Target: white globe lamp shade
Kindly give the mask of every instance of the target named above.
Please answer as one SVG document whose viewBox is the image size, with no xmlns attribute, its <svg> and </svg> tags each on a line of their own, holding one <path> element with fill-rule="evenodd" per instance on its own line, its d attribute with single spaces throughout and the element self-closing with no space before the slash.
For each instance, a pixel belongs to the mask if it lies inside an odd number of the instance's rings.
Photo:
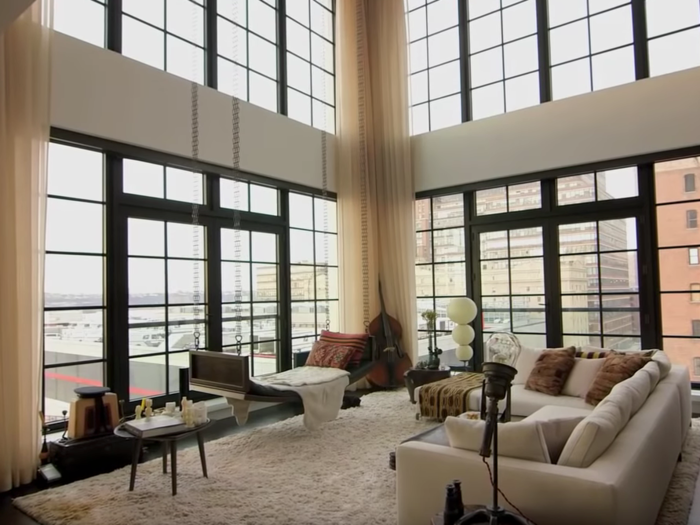
<svg viewBox="0 0 700 525">
<path fill-rule="evenodd" d="M 474 329 L 470 325 L 464 324 L 459 324 L 455 326 L 452 332 L 452 337 L 455 343 L 459 345 L 466 346 L 471 344 L 474 339 L 475 335 Z"/>
<path fill-rule="evenodd" d="M 456 358 L 460 361 L 468 361 L 472 358 L 474 353 L 472 347 L 468 345 L 459 345 L 456 349 L 455 354 Z"/>
<path fill-rule="evenodd" d="M 451 321 L 459 325 L 466 325 L 472 322 L 476 317 L 478 311 L 475 303 L 470 298 L 464 297 L 452 299 L 447 308 L 447 315 Z"/>
</svg>

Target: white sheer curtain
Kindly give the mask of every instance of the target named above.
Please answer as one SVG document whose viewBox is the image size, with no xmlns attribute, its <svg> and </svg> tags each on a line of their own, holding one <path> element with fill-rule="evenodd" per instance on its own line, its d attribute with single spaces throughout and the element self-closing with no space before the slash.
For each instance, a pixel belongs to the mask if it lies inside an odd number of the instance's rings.
<svg viewBox="0 0 700 525">
<path fill-rule="evenodd" d="M 403 0 L 344 0 L 337 3 L 337 42 L 336 46 L 338 113 L 338 127 L 336 145 L 336 170 L 338 184 L 341 325 L 344 331 L 355 332 L 364 330 L 362 231 L 362 188 L 364 182 L 366 190 L 369 291 L 369 321 L 379 312 L 378 283 L 380 278 L 388 313 L 398 319 L 403 329 L 403 346 L 414 361 L 417 354 L 415 280 L 414 184 L 412 175 L 408 107 L 407 43 Z M 360 150 L 364 146 L 367 161 L 362 165 Z"/>
<path fill-rule="evenodd" d="M 52 0 L 37 1 L 0 35 L 0 492 L 32 481 L 36 473 L 41 439 L 40 408 L 42 361 L 43 290 L 44 240 L 48 144 L 50 129 L 50 105 Z"/>
</svg>

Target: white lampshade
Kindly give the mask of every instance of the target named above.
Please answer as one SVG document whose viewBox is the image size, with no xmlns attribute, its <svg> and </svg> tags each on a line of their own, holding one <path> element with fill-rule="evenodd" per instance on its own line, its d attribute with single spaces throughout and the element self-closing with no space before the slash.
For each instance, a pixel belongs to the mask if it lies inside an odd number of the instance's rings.
<svg viewBox="0 0 700 525">
<path fill-rule="evenodd" d="M 456 357 L 459 361 L 469 361 L 473 356 L 473 350 L 471 346 L 467 345 L 459 345 L 456 349 L 455 353 Z"/>
<path fill-rule="evenodd" d="M 470 345 L 474 339 L 475 335 L 474 329 L 470 325 L 464 324 L 459 324 L 454 327 L 452 333 L 452 337 L 454 341 L 459 345 Z"/>
<path fill-rule="evenodd" d="M 462 325 L 466 325 L 472 322 L 475 318 L 478 312 L 476 304 L 469 298 L 465 297 L 462 297 L 451 300 L 447 308 L 447 315 L 455 324 Z"/>
</svg>

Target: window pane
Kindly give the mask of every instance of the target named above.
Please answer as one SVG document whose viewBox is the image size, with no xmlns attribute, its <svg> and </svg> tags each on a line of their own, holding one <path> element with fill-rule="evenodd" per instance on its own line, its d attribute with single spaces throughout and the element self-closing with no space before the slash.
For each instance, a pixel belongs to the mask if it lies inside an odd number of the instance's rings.
<svg viewBox="0 0 700 525">
<path fill-rule="evenodd" d="M 594 16 L 590 17 L 591 52 L 596 53 L 619 47 L 633 42 L 633 35 L 631 6 L 628 5 L 623 7 Z"/>
<path fill-rule="evenodd" d="M 131 401 L 140 399 L 144 397 L 152 397 L 165 394 L 167 392 L 166 377 L 166 355 L 159 355 L 157 356 L 135 358 L 129 360 L 129 395 Z"/>
<path fill-rule="evenodd" d="M 165 304 L 165 261 L 161 259 L 152 259 L 130 258 L 128 271 L 129 275 L 129 305 Z"/>
<path fill-rule="evenodd" d="M 501 114 L 505 111 L 504 104 L 504 86 L 502 82 L 482 88 L 472 90 L 473 119 L 476 120 L 496 115 Z"/>
<path fill-rule="evenodd" d="M 298 22 L 307 27 L 310 25 L 309 12 L 310 8 L 309 4 L 309 0 L 298 0 L 291 2 L 287 9 L 287 15 L 291 17 Z"/>
<path fill-rule="evenodd" d="M 415 211 L 416 229 L 417 231 L 426 230 L 431 228 L 431 198 L 423 199 L 415 201 Z"/>
<path fill-rule="evenodd" d="M 432 265 L 418 265 L 416 268 L 416 292 L 418 297 L 430 297 L 434 295 L 433 280 L 433 269 Z"/>
<path fill-rule="evenodd" d="M 508 249 L 509 245 L 508 238 L 508 231 L 497 231 L 493 232 L 480 233 L 480 260 L 495 259 L 504 259 L 508 258 Z"/>
<path fill-rule="evenodd" d="M 63 196 L 99 201 L 103 201 L 103 153 L 52 143 L 49 146 L 48 179 L 48 195 Z"/>
<path fill-rule="evenodd" d="M 510 230 L 509 237 L 510 257 L 513 258 L 539 256 L 543 255 L 543 239 L 541 226 L 533 228 L 528 228 L 524 229 Z M 490 235 L 498 234 L 502 232 L 495 232 Z"/>
<path fill-rule="evenodd" d="M 416 233 L 416 264 L 423 263 L 428 263 L 432 262 L 432 232 L 424 231 Z"/>
<path fill-rule="evenodd" d="M 495 295 L 502 296 L 506 296 L 510 294 L 510 287 L 509 264 L 507 260 L 499 260 L 495 261 L 481 261 L 481 291 L 483 296 L 491 296 Z"/>
<path fill-rule="evenodd" d="M 532 74 L 505 81 L 506 95 L 506 111 L 513 111 L 536 105 L 540 103 L 540 96 L 539 73 L 532 73 Z"/>
<path fill-rule="evenodd" d="M 203 178 L 202 174 L 174 168 L 166 167 L 166 198 L 172 200 L 194 203 L 203 204 Z"/>
<path fill-rule="evenodd" d="M 301 57 L 307 60 L 311 60 L 310 47 L 310 31 L 291 19 L 287 17 L 287 44 L 288 50 Z"/>
<path fill-rule="evenodd" d="M 202 226 L 196 226 L 189 224 L 173 223 L 167 223 L 167 234 L 168 246 L 167 253 L 168 257 L 188 258 L 197 259 L 206 259 L 206 243 L 205 228 Z"/>
<path fill-rule="evenodd" d="M 601 252 L 617 251 L 624 250 L 637 250 L 637 236 L 636 219 L 632 218 L 626 219 L 618 219 L 607 221 L 600 221 L 598 226 L 599 234 L 599 248 Z"/>
<path fill-rule="evenodd" d="M 309 63 L 289 53 L 287 55 L 288 77 L 288 85 L 307 94 L 311 94 L 311 67 Z"/>
<path fill-rule="evenodd" d="M 334 77 L 315 66 L 310 69 L 312 69 L 312 93 L 314 97 L 329 104 L 335 104 L 334 83 Z"/>
<path fill-rule="evenodd" d="M 291 265 L 291 293 L 293 301 L 306 300 L 314 300 L 314 266 L 297 266 Z"/>
<path fill-rule="evenodd" d="M 451 195 L 434 197 L 432 201 L 433 205 L 433 228 L 442 228 L 454 226 L 460 226 L 464 224 L 464 199 L 462 194 Z"/>
<path fill-rule="evenodd" d="M 223 18 L 218 18 L 217 25 L 217 53 L 244 66 L 247 65 L 247 42 L 246 33 L 244 29 L 231 23 Z"/>
<path fill-rule="evenodd" d="M 551 59 L 552 65 L 556 65 L 576 59 L 588 55 L 591 51 L 589 45 L 588 20 L 582 20 L 550 31 Z"/>
<path fill-rule="evenodd" d="M 99 363 L 91 364 L 74 364 L 44 370 L 44 410 L 47 423 L 52 422 L 63 421 L 62 410 L 69 411 L 70 403 L 76 398 L 74 389 L 87 386 L 102 386 L 104 382 L 104 365 Z"/>
<path fill-rule="evenodd" d="M 501 22 L 501 17 L 500 13 L 494 13 L 469 23 L 469 28 L 470 52 L 475 53 L 493 47 L 502 43 Z"/>
<path fill-rule="evenodd" d="M 559 228 L 559 249 L 561 254 L 589 253 L 596 252 L 598 248 L 597 222 L 588 222 L 583 223 L 561 225 Z"/>
<path fill-rule="evenodd" d="M 257 74 L 251 71 L 249 76 L 250 90 L 250 102 L 264 108 L 277 113 L 277 83 L 274 81 Z"/>
<path fill-rule="evenodd" d="M 164 170 L 163 166 L 127 159 L 126 158 L 123 162 L 123 176 L 124 192 L 134 194 L 160 198 L 164 198 Z"/>
<path fill-rule="evenodd" d="M 289 195 L 289 205 L 290 209 L 289 214 L 290 222 L 290 226 L 297 228 L 313 229 L 314 212 L 313 211 L 313 200 L 311 196 L 290 192 Z"/>
<path fill-rule="evenodd" d="M 276 301 L 278 298 L 278 269 L 276 264 L 252 264 L 252 301 Z"/>
<path fill-rule="evenodd" d="M 695 25 L 700 24 L 700 4 L 694 0 L 674 0 L 672 3 L 667 0 L 646 0 L 646 11 L 647 33 L 650 38 Z M 686 48 L 676 48 L 679 49 L 688 49 Z"/>
<path fill-rule="evenodd" d="M 321 231 L 337 233 L 337 203 L 334 201 L 328 200 L 318 197 L 314 197 L 314 209 L 315 215 L 314 224 L 314 228 Z"/>
<path fill-rule="evenodd" d="M 49 198 L 47 204 L 46 235 L 46 250 L 53 251 L 99 253 L 104 253 L 103 228 L 103 220 L 104 206 L 100 204 L 94 204 L 70 201 L 59 199 Z"/>
<path fill-rule="evenodd" d="M 511 260 L 510 265 L 511 295 L 516 295 L 545 294 L 544 278 L 545 279 L 543 258 L 528 258 L 526 259 L 519 259 Z M 529 304 L 522 307 L 533 307 Z"/>
<path fill-rule="evenodd" d="M 311 29 L 329 41 L 333 41 L 334 33 L 334 24 L 333 15 L 331 11 L 322 7 L 317 1 L 311 1 Z M 274 17 L 272 18 L 270 23 L 274 30 L 275 24 Z"/>
<path fill-rule="evenodd" d="M 548 11 L 550 26 L 553 27 L 587 16 L 587 0 L 548 0 Z"/>
<path fill-rule="evenodd" d="M 454 60 L 459 58 L 459 37 L 458 28 L 454 28 L 432 36 L 428 37 L 428 62 L 431 67 L 450 61 Z"/>
<path fill-rule="evenodd" d="M 634 51 L 632 45 L 624 48 L 592 57 L 593 79 L 593 90 L 599 90 L 635 81 L 636 77 L 634 57 Z"/>
<path fill-rule="evenodd" d="M 309 336 L 315 336 L 315 331 L 316 325 L 315 319 L 316 315 L 314 303 L 310 302 L 308 303 L 294 303 L 292 306 L 292 337 Z"/>
<path fill-rule="evenodd" d="M 273 79 L 277 79 L 277 65 L 276 46 L 250 33 L 249 38 L 249 64 L 251 68 Z"/>
<path fill-rule="evenodd" d="M 317 267 L 316 271 L 317 299 L 339 299 L 338 280 L 338 268 L 332 267 Z M 328 286 L 328 294 L 326 294 L 326 286 Z M 326 284 L 326 280 L 328 280 L 328 284 Z M 327 274 L 328 279 L 325 278 Z"/>
<path fill-rule="evenodd" d="M 161 221 L 147 220 L 128 218 L 128 254 L 131 256 L 159 256 L 161 257 L 165 255 L 165 236 L 165 224 Z"/>
<path fill-rule="evenodd" d="M 589 92 L 592 90 L 591 83 L 590 58 L 576 61 L 552 68 L 552 82 L 553 100 L 557 100 Z"/>
<path fill-rule="evenodd" d="M 506 187 L 501 187 L 476 192 L 476 216 L 496 214 L 507 212 L 507 204 Z"/>
<path fill-rule="evenodd" d="M 673 72 L 692 68 L 700 65 L 700 28 L 695 28 L 687 31 L 652 40 L 649 43 L 649 52 L 650 74 L 653 77 Z"/>
<path fill-rule="evenodd" d="M 510 186 L 508 188 L 508 210 L 510 212 L 541 208 L 541 182 L 534 182 Z"/>
<path fill-rule="evenodd" d="M 430 125 L 432 131 L 460 124 L 462 121 L 461 110 L 461 99 L 460 95 L 456 95 L 430 102 Z"/>
<path fill-rule="evenodd" d="M 76 363 L 82 361 L 104 359 L 104 310 L 76 310 L 54 311 L 44 312 L 44 365 L 50 365 L 64 363 Z"/>
<path fill-rule="evenodd" d="M 45 307 L 53 307 L 66 306 L 66 302 L 71 306 L 103 306 L 103 276 L 104 258 L 100 256 L 87 256 L 48 254 L 45 257 Z"/>
<path fill-rule="evenodd" d="M 427 41 L 426 39 L 413 43 L 409 46 L 410 72 L 413 73 L 426 69 L 428 66 Z"/>
<path fill-rule="evenodd" d="M 69 2 L 63 1 L 56 2 L 54 13 L 53 26 L 55 30 L 100 47 L 105 47 L 106 10 L 104 6 L 91 0 L 72 0 Z"/>
<path fill-rule="evenodd" d="M 595 179 L 593 174 L 585 174 L 569 177 L 565 177 L 557 179 L 557 204 L 561 206 L 595 201 L 596 196 Z"/>
<path fill-rule="evenodd" d="M 433 68 L 429 72 L 430 97 L 434 99 L 460 92 L 460 75 L 459 62 L 455 61 Z"/>
<path fill-rule="evenodd" d="M 222 302 L 226 303 L 243 301 L 247 302 L 251 300 L 251 265 L 248 263 L 234 262 L 222 262 L 221 268 L 222 274 Z"/>
<path fill-rule="evenodd" d="M 462 261 L 466 258 L 464 228 L 456 228 L 454 229 L 438 230 L 433 232 L 433 241 L 435 253 L 434 254 L 435 262 Z"/>
<path fill-rule="evenodd" d="M 315 260 L 316 264 L 327 264 L 335 266 L 338 265 L 337 254 L 337 235 L 331 234 L 315 233 Z"/>
<path fill-rule="evenodd" d="M 252 260 L 258 262 L 267 262 L 274 263 L 278 262 L 278 244 L 277 235 L 263 232 L 251 232 L 252 256 Z"/>
<path fill-rule="evenodd" d="M 166 37 L 167 43 L 167 61 L 166 70 L 171 73 L 188 80 L 204 84 L 204 50 L 177 38 L 169 35 Z"/>
<path fill-rule="evenodd" d="M 475 54 L 470 57 L 470 68 L 472 87 L 477 87 L 503 79 L 504 70 L 503 67 L 503 53 L 501 47 Z"/>
<path fill-rule="evenodd" d="M 439 264 L 434 266 L 435 278 L 435 296 L 462 296 L 466 294 L 466 272 L 464 263 L 451 263 L 447 264 Z"/>
<path fill-rule="evenodd" d="M 190 0 L 167 0 L 167 31 L 179 37 L 187 40 L 199 46 L 204 46 L 204 9 Z"/>
<path fill-rule="evenodd" d="M 294 264 L 298 263 L 303 264 L 314 264 L 314 233 L 307 231 L 290 229 L 290 246 L 291 262 Z"/>
<path fill-rule="evenodd" d="M 596 176 L 598 200 L 605 200 L 623 198 L 635 197 L 639 195 L 638 188 L 638 173 L 636 167 L 629 167 L 620 169 L 603 171 L 597 172 Z"/>
<path fill-rule="evenodd" d="M 427 12 L 425 8 L 422 8 L 412 11 L 408 15 L 408 29 L 409 41 L 414 41 L 423 38 L 427 35 Z"/>
<path fill-rule="evenodd" d="M 232 96 L 236 96 L 243 100 L 248 100 L 247 72 L 244 68 L 225 59 L 219 58 L 217 64 L 217 72 L 218 80 L 217 89 L 222 92 Z"/>
<path fill-rule="evenodd" d="M 458 8 L 457 4 L 458 0 L 439 0 L 428 6 L 427 17 L 428 34 L 433 34 L 456 25 L 458 17 Z"/>
<path fill-rule="evenodd" d="M 538 70 L 538 50 L 537 37 L 533 36 L 507 44 L 503 48 L 505 64 L 505 76 L 510 77 Z"/>
<path fill-rule="evenodd" d="M 536 5 L 535 0 L 527 0 L 509 8 L 503 10 L 503 37 L 505 42 L 516 40 L 523 37 L 537 33 L 537 24 Z"/>
<path fill-rule="evenodd" d="M 129 57 L 158 69 L 164 69 L 165 51 L 165 36 L 161 31 L 136 20 L 128 16 L 124 15 L 122 18 L 122 55 Z"/>
<path fill-rule="evenodd" d="M 251 261 L 250 243 L 250 232 L 244 230 L 223 228 L 221 231 L 221 256 L 222 260 L 235 261 Z"/>
<path fill-rule="evenodd" d="M 273 215 L 278 215 L 278 189 L 252 184 L 250 186 L 250 194 L 251 212 Z"/>
<path fill-rule="evenodd" d="M 242 211 L 249 211 L 248 184 L 246 183 L 229 179 L 220 178 L 221 207 L 231 209 L 238 209 Z"/>
</svg>

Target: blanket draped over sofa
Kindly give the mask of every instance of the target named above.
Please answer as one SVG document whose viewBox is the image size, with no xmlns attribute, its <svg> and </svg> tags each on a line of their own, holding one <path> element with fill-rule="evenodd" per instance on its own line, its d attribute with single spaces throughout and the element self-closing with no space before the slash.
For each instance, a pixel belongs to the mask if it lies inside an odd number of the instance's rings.
<svg viewBox="0 0 700 525">
<path fill-rule="evenodd" d="M 420 416 L 444 420 L 447 416 L 458 416 L 470 410 L 469 405 L 469 395 L 476 389 L 481 389 L 483 381 L 483 374 L 466 372 L 455 376 L 422 386 L 419 393 Z"/>
<path fill-rule="evenodd" d="M 318 428 L 321 424 L 336 419 L 342 406 L 345 390 L 349 383 L 349 372 L 341 369 L 310 366 L 305 366 L 272 375 L 252 378 L 255 382 L 281 390 L 290 390 L 298 393 L 302 400 L 304 407 L 304 425 L 311 430 Z"/>
</svg>

